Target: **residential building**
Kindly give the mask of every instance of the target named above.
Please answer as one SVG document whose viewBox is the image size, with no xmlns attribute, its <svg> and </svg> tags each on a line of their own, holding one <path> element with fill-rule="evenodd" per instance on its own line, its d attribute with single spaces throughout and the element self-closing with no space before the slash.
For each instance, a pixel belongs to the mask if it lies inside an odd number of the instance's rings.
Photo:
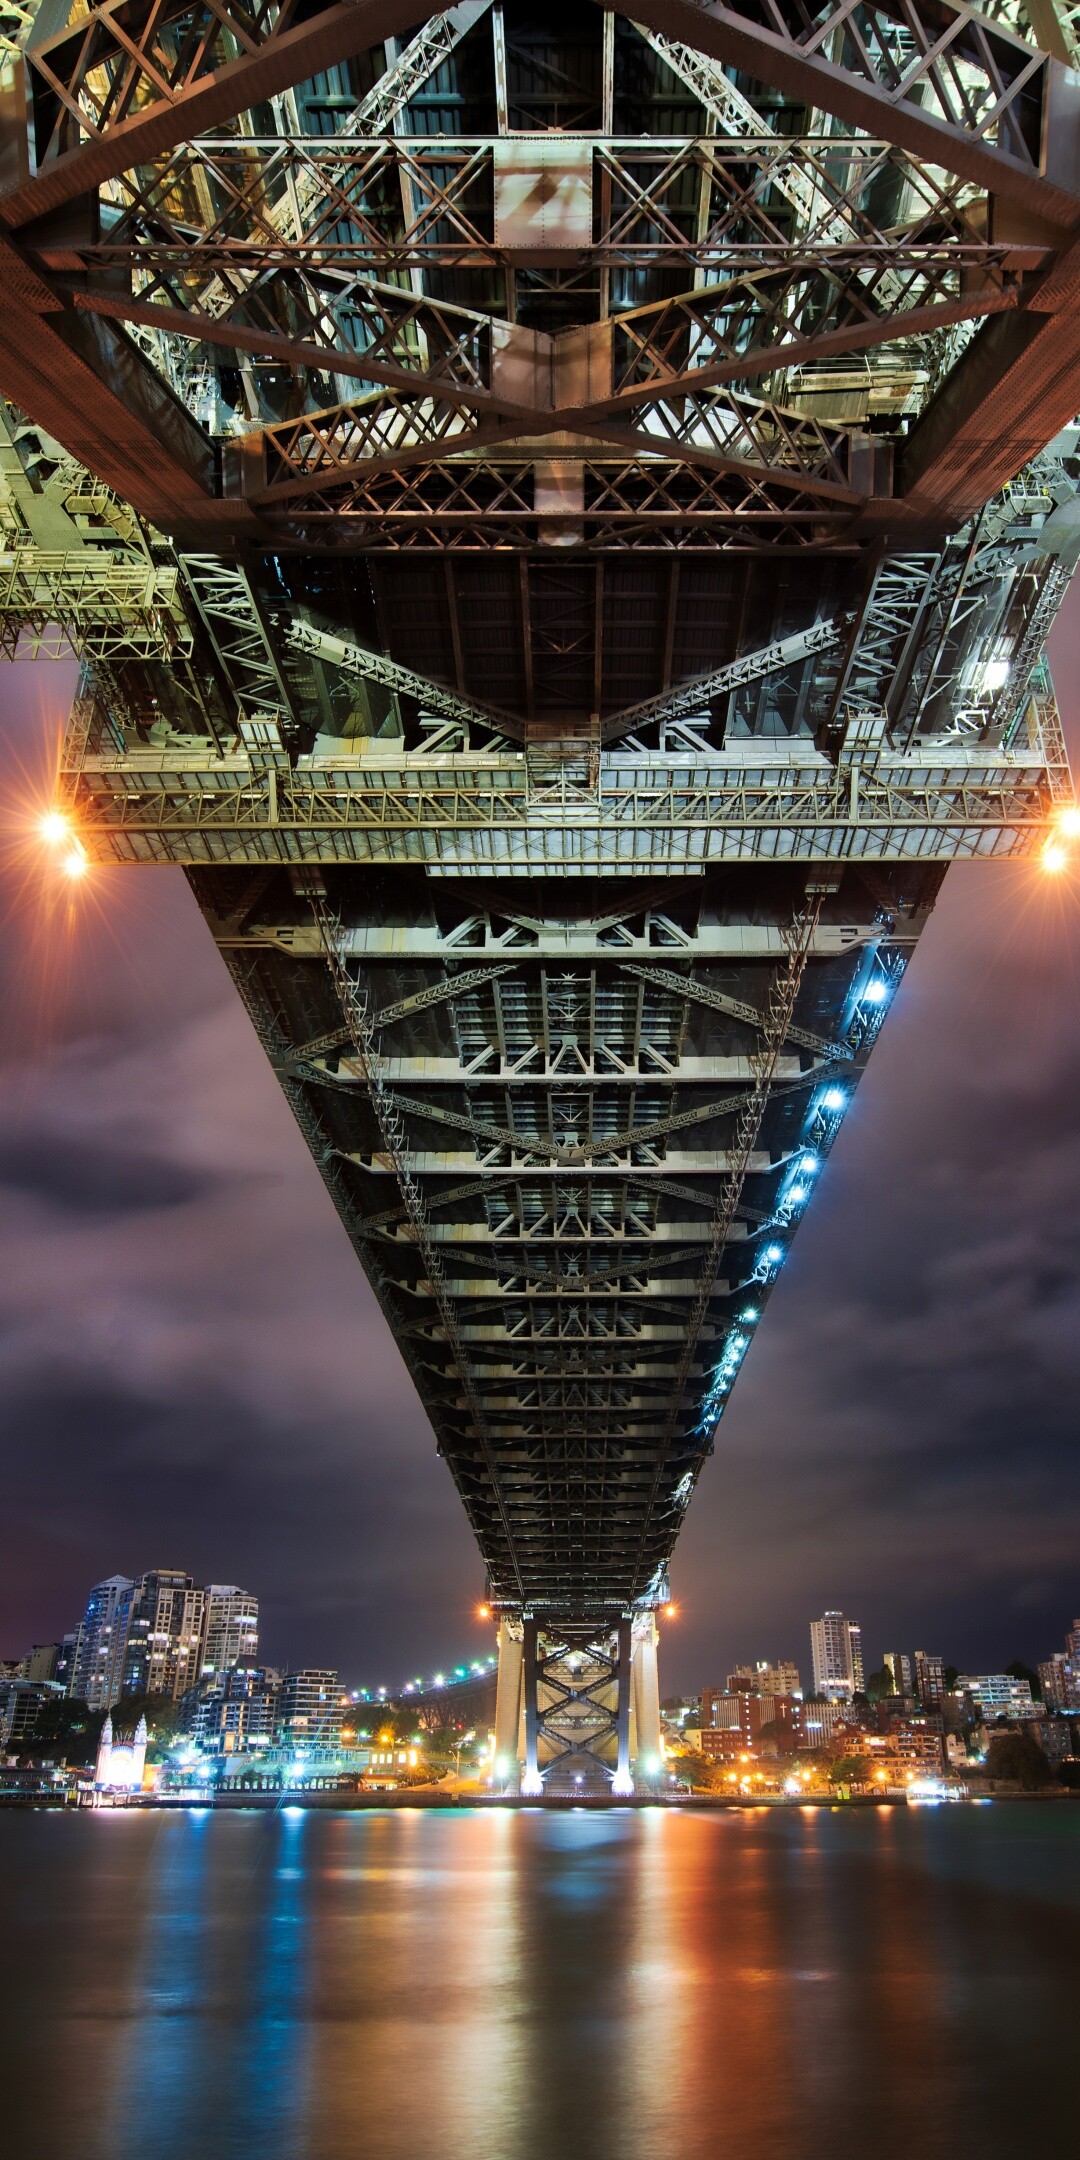
<svg viewBox="0 0 1080 2160">
<path fill-rule="evenodd" d="M 739 1665 L 727 1676 L 727 1692 L 732 1693 L 741 1692 L 771 1696 L 794 1696 L 803 1693 L 799 1669 L 793 1661 L 781 1661 L 775 1664 L 760 1660 L 753 1665 Z"/>
<path fill-rule="evenodd" d="M 182 1699 L 181 1729 L 205 1752 L 223 1754 L 241 1753 L 271 1744 L 278 1721 L 282 1678 L 276 1670 L 235 1665 L 204 1676 Z"/>
<path fill-rule="evenodd" d="M 1075 1618 L 1073 1624 L 1073 1629 L 1066 1634 L 1065 1647 L 1066 1654 L 1076 1667 L 1080 1667 L 1080 1618 Z"/>
<path fill-rule="evenodd" d="M 1060 1711 L 1072 1711 L 1080 1709 L 1080 1661 L 1076 1661 L 1066 1653 L 1058 1653 L 1037 1667 L 1045 1704 L 1048 1708 Z"/>
<path fill-rule="evenodd" d="M 985 1674 L 981 1675 L 959 1675 L 955 1691 L 968 1694 L 983 1718 L 1032 1718 L 1040 1715 L 1040 1707 L 1033 1702 L 1029 1681 L 1004 1674 Z"/>
<path fill-rule="evenodd" d="M 1072 1731 L 1068 1719 L 1060 1717 L 1037 1717 L 1029 1722 L 1026 1728 L 1031 1738 L 1035 1740 L 1048 1760 L 1055 1765 L 1074 1759 Z"/>
<path fill-rule="evenodd" d="M 90 1591 L 75 1653 L 72 1678 L 69 1691 L 72 1696 L 85 1702 L 93 1709 L 107 1708 L 115 1698 L 113 1691 L 118 1647 L 122 1654 L 134 1585 L 131 1579 L 115 1574 L 96 1585 Z"/>
<path fill-rule="evenodd" d="M 81 1635 L 81 1629 L 77 1629 L 64 1635 L 57 1646 L 57 1658 L 53 1677 L 69 1696 L 74 1693 L 73 1685 L 75 1666 Z"/>
<path fill-rule="evenodd" d="M 145 1693 L 178 1699 L 198 1677 L 204 1624 L 205 1594 L 189 1574 L 176 1570 L 152 1570 L 140 1577 L 135 1585 L 118 1686 L 110 1699 Z"/>
<path fill-rule="evenodd" d="M 243 1665 L 255 1665 L 257 1661 L 259 1608 L 257 1597 L 235 1585 L 208 1584 L 204 1591 L 204 1616 L 201 1652 L 201 1672 L 205 1674 L 219 1673 Z"/>
<path fill-rule="evenodd" d="M 52 1681 L 33 1681 L 20 1677 L 0 1677 L 0 1752 L 15 1751 L 33 1733 L 42 1710 L 49 1702 L 62 1696 L 63 1690 Z"/>
<path fill-rule="evenodd" d="M 35 1644 L 27 1654 L 19 1661 L 18 1676 L 33 1682 L 52 1682 L 56 1677 L 56 1669 L 60 1648 L 57 1642 L 46 1644 Z"/>
<path fill-rule="evenodd" d="M 856 1624 L 848 1622 L 840 1611 L 828 1611 L 810 1625 L 814 1693 L 831 1701 L 850 1701 L 854 1695 L 864 1693 L 864 1681 L 861 1630 Z"/>
<path fill-rule="evenodd" d="M 938 1775 L 942 1772 L 944 1758 L 943 1745 L 944 1737 L 941 1717 L 934 1714 L 895 1717 L 890 1723 L 888 1737 L 891 1752 L 898 1758 L 905 1771 L 912 1770 L 917 1776 Z"/>
<path fill-rule="evenodd" d="M 893 1651 L 883 1653 L 883 1666 L 890 1674 L 895 1694 L 904 1698 L 913 1696 L 912 1671 L 911 1661 L 906 1653 Z"/>
<path fill-rule="evenodd" d="M 277 1736 L 282 1743 L 326 1747 L 339 1747 L 342 1721 L 342 1705 L 338 1672 L 328 1669 L 304 1669 L 285 1674 L 279 1700 Z"/>
<path fill-rule="evenodd" d="M 936 1709 L 940 1708 L 945 1692 L 944 1660 L 940 1655 L 918 1650 L 914 1651 L 914 1693 L 923 1707 Z"/>
</svg>

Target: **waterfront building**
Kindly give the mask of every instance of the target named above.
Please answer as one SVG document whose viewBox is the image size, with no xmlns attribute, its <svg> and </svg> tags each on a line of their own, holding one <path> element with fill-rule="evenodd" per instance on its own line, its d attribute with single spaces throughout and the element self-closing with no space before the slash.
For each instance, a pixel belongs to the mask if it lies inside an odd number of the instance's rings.
<svg viewBox="0 0 1080 2160">
<path fill-rule="evenodd" d="M 252 1666 L 234 1665 L 213 1673 L 204 1673 L 195 1687 L 186 1693 L 181 1704 L 181 1729 L 204 1753 L 213 1754 L 242 1753 L 271 1743 L 278 1720 L 282 1676 L 274 1670 Z"/>
<path fill-rule="evenodd" d="M 329 1669 L 302 1669 L 285 1674 L 279 1700 L 277 1737 L 284 1743 L 296 1746 L 311 1745 L 332 1748 L 339 1747 L 343 1709 L 337 1672 Z"/>
<path fill-rule="evenodd" d="M 113 1700 L 117 1648 L 125 1639 L 134 1582 L 121 1575 L 113 1575 L 91 1588 L 75 1648 L 70 1693 L 93 1709 L 108 1708 Z"/>
<path fill-rule="evenodd" d="M 15 1675 L 0 1676 L 0 1752 L 15 1751 L 32 1735 L 43 1707 L 52 1700 L 62 1695 L 63 1690 L 51 1681 L 37 1681 Z"/>
<path fill-rule="evenodd" d="M 832 1701 L 850 1701 L 854 1695 L 864 1692 L 864 1678 L 861 1630 L 856 1624 L 848 1622 L 840 1611 L 830 1610 L 810 1625 L 814 1693 Z"/>
<path fill-rule="evenodd" d="M 205 1594 L 189 1574 L 176 1570 L 152 1570 L 141 1576 L 133 1589 L 118 1681 L 109 1697 L 110 1705 L 122 1696 L 149 1694 L 179 1698 L 198 1677 L 204 1625 Z"/>
<path fill-rule="evenodd" d="M 905 1772 L 911 1769 L 917 1776 L 940 1775 L 944 1760 L 942 1719 L 939 1715 L 931 1714 L 904 1716 L 891 1719 L 887 1735 L 890 1748 Z"/>
<path fill-rule="evenodd" d="M 140 1717 L 130 1740 L 115 1740 L 111 1714 L 106 1716 L 100 1737 L 96 1761 L 94 1783 L 96 1789 L 110 1791 L 132 1791 L 141 1789 L 148 1737 L 145 1717 Z"/>
<path fill-rule="evenodd" d="M 1006 1674 L 983 1674 L 979 1675 L 959 1675 L 956 1684 L 956 1692 L 969 1695 L 983 1718 L 1033 1718 L 1040 1714 L 1039 1706 L 1033 1702 L 1029 1681 Z"/>
<path fill-rule="evenodd" d="M 944 1660 L 940 1655 L 916 1649 L 914 1653 L 914 1693 L 924 1708 L 940 1708 L 945 1692 Z"/>
<path fill-rule="evenodd" d="M 204 1674 L 218 1673 L 243 1665 L 254 1665 L 257 1661 L 259 1609 L 258 1600 L 253 1594 L 235 1585 L 208 1584 L 203 1591 L 204 1611 L 200 1672 Z"/>
</svg>

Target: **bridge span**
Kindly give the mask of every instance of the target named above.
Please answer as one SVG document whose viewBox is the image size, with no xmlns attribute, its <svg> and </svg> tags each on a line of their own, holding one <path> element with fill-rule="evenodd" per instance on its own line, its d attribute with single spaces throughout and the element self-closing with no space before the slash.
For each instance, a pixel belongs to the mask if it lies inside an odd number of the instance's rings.
<svg viewBox="0 0 1080 2160">
<path fill-rule="evenodd" d="M 182 865 L 411 1372 L 476 1537 L 499 1630 L 498 1775 L 527 1794 L 585 1779 L 623 1794 L 659 1775 L 657 1624 L 679 1528 L 779 1273 L 950 861 L 1042 853 L 1051 869 L 1079 825 L 1043 645 L 1080 550 L 1076 230 L 1080 229 L 1080 9 L 1028 0 L 641 0 L 631 19 L 587 0 L 469 0 L 420 21 L 400 0 L 11 0 L 2 5 L 0 641 L 6 654 L 77 650 L 82 669 L 46 830 L 58 867 L 78 876 L 102 862 Z"/>
</svg>

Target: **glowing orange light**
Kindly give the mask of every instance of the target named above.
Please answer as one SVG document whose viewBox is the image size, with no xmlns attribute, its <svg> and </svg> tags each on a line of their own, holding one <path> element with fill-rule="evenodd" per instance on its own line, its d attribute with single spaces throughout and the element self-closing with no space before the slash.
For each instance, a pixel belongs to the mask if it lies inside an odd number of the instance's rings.
<svg viewBox="0 0 1080 2160">
<path fill-rule="evenodd" d="M 1058 874 L 1065 868 L 1068 860 L 1066 851 L 1058 842 L 1050 841 L 1044 847 L 1042 853 L 1042 863 L 1044 870 L 1052 874 Z"/>
<path fill-rule="evenodd" d="M 668 1602 L 663 1608 L 664 1617 L 670 1620 L 676 1616 L 677 1608 L 674 1602 Z"/>
<path fill-rule="evenodd" d="M 1058 830 L 1066 836 L 1071 838 L 1080 836 L 1080 805 L 1073 805 L 1065 806 L 1058 815 Z"/>
<path fill-rule="evenodd" d="M 61 866 L 65 874 L 69 879 L 76 880 L 84 876 L 89 867 L 89 861 L 84 850 L 75 845 L 68 854 L 63 858 Z"/>
<path fill-rule="evenodd" d="M 41 819 L 39 825 L 40 836 L 48 845 L 57 845 L 69 838 L 70 830 L 67 818 L 59 811 L 53 810 L 46 813 Z"/>
<path fill-rule="evenodd" d="M 477 1617 L 482 1620 L 490 1619 L 490 1606 L 486 1603 L 480 1603 L 477 1608 Z"/>
</svg>

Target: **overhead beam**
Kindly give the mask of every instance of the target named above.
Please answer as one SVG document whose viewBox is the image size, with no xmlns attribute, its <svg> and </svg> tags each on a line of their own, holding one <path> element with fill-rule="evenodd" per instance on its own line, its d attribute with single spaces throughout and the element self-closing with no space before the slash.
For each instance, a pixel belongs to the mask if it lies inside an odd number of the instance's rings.
<svg viewBox="0 0 1080 2160">
<path fill-rule="evenodd" d="M 206 6 L 202 32 L 192 26 L 190 0 L 134 1 L 121 14 L 106 4 L 51 37 L 31 40 L 23 62 L 38 96 L 54 97 L 67 109 L 72 132 L 81 125 L 89 139 L 46 158 L 35 175 L 0 196 L 0 222 L 10 230 L 40 217 L 188 140 L 216 129 L 242 112 L 416 26 L 416 11 L 407 0 L 341 0 L 289 28 L 295 9 L 285 0 L 260 39 L 246 7 Z M 127 117 L 111 120 L 96 134 L 89 114 L 73 115 L 87 57 L 91 66 L 125 71 Z M 242 56 L 202 74 L 207 48 L 220 30 L 232 31 Z M 191 71 L 174 85 L 175 50 L 169 51 L 169 33 L 177 31 Z"/>
<path fill-rule="evenodd" d="M 800 36 L 766 26 L 752 0 L 743 11 L 708 0 L 635 0 L 634 17 L 643 24 L 781 91 L 799 103 L 828 113 L 975 183 L 989 193 L 1021 204 L 1034 214 L 1067 230 L 1080 221 L 1080 174 L 1075 161 L 1075 117 L 1069 71 L 999 26 L 976 16 L 955 0 L 939 0 L 927 15 L 927 47 L 944 73 L 961 55 L 969 35 L 988 37 L 1015 69 L 1005 95 L 988 105 L 1005 107 L 1027 91 L 1038 117 L 1026 155 L 1001 149 L 973 127 L 939 117 L 922 104 L 933 63 L 912 60 L 895 86 L 875 77 L 865 44 L 866 72 L 856 72 L 825 55 L 856 10 L 852 0 L 829 9 L 822 22 Z M 896 21 L 914 27 L 920 12 L 896 7 Z M 1038 144 L 1046 137 L 1046 171 L 1040 169 Z M 780 9 L 770 9 L 771 23 L 782 22 Z"/>
</svg>

